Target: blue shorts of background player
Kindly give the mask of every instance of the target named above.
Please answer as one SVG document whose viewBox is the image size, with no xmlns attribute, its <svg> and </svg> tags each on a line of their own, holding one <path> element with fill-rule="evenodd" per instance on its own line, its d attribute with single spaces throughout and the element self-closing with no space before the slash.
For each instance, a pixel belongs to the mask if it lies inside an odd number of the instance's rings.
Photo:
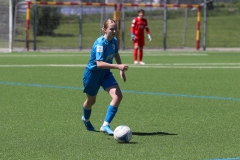
<svg viewBox="0 0 240 160">
<path fill-rule="evenodd" d="M 95 129 L 91 123 L 90 119 L 92 107 L 95 103 L 98 92 L 101 86 L 108 92 L 112 99 L 108 106 L 105 118 L 103 124 L 100 128 L 100 131 L 105 132 L 111 135 L 114 134 L 110 127 L 110 124 L 118 110 L 121 101 L 123 96 L 119 86 L 112 73 L 109 69 L 119 69 L 120 75 L 124 82 L 126 81 L 125 71 L 128 69 L 128 65 L 122 64 L 120 56 L 118 52 L 118 42 L 116 38 L 115 39 L 117 26 L 115 21 L 111 19 L 107 19 L 104 23 L 102 30 L 104 35 L 98 38 L 94 43 L 91 50 L 90 59 L 84 72 L 83 80 L 84 90 L 84 94 L 85 92 L 87 97 L 83 105 L 83 113 L 82 120 L 87 130 L 91 131 L 95 131 Z M 114 57 L 117 64 L 112 64 L 113 59 Z"/>
</svg>

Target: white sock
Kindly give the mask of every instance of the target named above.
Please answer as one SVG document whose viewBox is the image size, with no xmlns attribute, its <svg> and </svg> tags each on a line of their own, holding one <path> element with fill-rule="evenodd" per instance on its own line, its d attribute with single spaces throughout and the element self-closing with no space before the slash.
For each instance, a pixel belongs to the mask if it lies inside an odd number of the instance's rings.
<svg viewBox="0 0 240 160">
<path fill-rule="evenodd" d="M 105 126 L 109 125 L 109 123 L 105 121 L 104 120 L 103 126 Z"/>
</svg>

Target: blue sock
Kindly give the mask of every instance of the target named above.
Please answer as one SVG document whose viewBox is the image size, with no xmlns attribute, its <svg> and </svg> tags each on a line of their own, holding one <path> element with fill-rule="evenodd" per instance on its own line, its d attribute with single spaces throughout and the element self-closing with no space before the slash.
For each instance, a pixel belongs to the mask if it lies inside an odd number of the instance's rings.
<svg viewBox="0 0 240 160">
<path fill-rule="evenodd" d="M 104 120 L 105 121 L 109 123 L 111 123 L 111 122 L 115 115 L 118 109 L 118 107 L 115 107 L 111 105 L 109 105 L 107 111 L 106 116 Z"/>
<path fill-rule="evenodd" d="M 89 109 L 91 110 L 86 110 L 83 106 L 83 113 L 84 117 L 86 120 L 90 119 L 91 111 L 93 110 Z"/>
</svg>

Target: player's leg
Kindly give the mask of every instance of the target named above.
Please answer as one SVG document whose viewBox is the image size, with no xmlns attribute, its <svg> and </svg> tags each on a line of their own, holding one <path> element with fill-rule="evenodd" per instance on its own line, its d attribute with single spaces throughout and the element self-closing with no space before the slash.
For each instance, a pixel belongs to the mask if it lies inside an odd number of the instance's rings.
<svg viewBox="0 0 240 160">
<path fill-rule="evenodd" d="M 112 99 L 108 107 L 106 115 L 104 122 L 107 122 L 104 124 L 109 125 L 111 123 L 114 117 L 118 110 L 118 108 L 122 99 L 123 98 L 122 93 L 118 85 L 114 85 L 116 86 L 113 86 L 105 90 L 108 92 Z"/>
<path fill-rule="evenodd" d="M 139 55 L 139 64 L 143 65 L 146 64 L 142 61 L 143 57 L 143 50 L 144 42 L 145 44 L 144 38 L 140 38 L 142 39 L 139 39 L 138 43 Z"/>
<path fill-rule="evenodd" d="M 139 60 L 141 63 L 143 56 L 143 49 L 140 45 L 139 47 Z"/>
<path fill-rule="evenodd" d="M 139 64 L 143 65 L 146 64 L 142 61 L 143 57 L 143 46 L 139 46 Z"/>
<path fill-rule="evenodd" d="M 134 64 L 138 64 L 138 43 L 136 39 L 134 42 L 134 49 L 133 54 L 134 60 Z"/>
<path fill-rule="evenodd" d="M 100 81 L 98 80 L 100 76 L 99 76 L 97 72 L 96 73 L 91 71 L 87 69 L 84 72 L 84 76 L 83 80 L 84 88 L 83 92 L 86 93 L 87 98 L 83 104 L 82 110 L 83 108 L 83 113 L 82 120 L 84 124 L 86 127 L 86 129 L 90 131 L 94 131 L 95 130 L 90 121 L 91 111 L 92 111 L 92 107 L 95 103 L 96 102 L 96 98 L 98 91 L 100 87 Z"/>
<path fill-rule="evenodd" d="M 112 99 L 109 105 L 108 106 L 105 118 L 103 124 L 100 129 L 100 131 L 107 132 L 109 134 L 113 134 L 113 132 L 110 127 L 110 124 L 115 116 L 118 110 L 118 108 L 123 96 L 122 97 L 122 93 L 116 81 L 111 72 L 109 72 L 105 78 L 104 83 L 102 85 L 105 90 L 106 91 L 108 92 Z"/>
<path fill-rule="evenodd" d="M 109 134 L 113 134 L 113 132 L 110 127 L 110 124 L 115 116 L 118 110 L 119 105 L 122 99 L 122 94 L 120 89 L 118 85 L 116 85 L 106 89 L 107 93 L 108 92 L 112 99 L 108 107 L 104 121 L 102 126 L 100 130 L 103 131 L 107 132 Z"/>
<path fill-rule="evenodd" d="M 87 130 L 91 131 L 95 131 L 94 127 L 93 126 L 90 121 L 91 112 L 92 110 L 92 106 L 95 104 L 96 100 L 96 96 L 91 96 L 87 94 L 85 95 L 87 95 L 87 99 L 85 101 L 83 105 L 83 113 L 82 120 Z"/>
<path fill-rule="evenodd" d="M 122 93 L 119 86 L 118 85 L 114 85 L 116 86 L 113 86 L 105 90 L 108 92 L 112 99 L 110 103 L 110 105 L 114 106 L 114 107 L 118 108 L 123 97 Z"/>
</svg>

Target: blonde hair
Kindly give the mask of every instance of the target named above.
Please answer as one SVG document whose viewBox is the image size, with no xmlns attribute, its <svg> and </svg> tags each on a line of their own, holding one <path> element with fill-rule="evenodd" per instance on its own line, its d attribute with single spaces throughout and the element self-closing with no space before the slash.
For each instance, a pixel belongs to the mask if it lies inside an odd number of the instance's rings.
<svg viewBox="0 0 240 160">
<path fill-rule="evenodd" d="M 112 19 L 107 19 L 104 23 L 102 28 L 102 32 L 105 33 L 105 31 L 108 27 L 108 24 L 112 23 L 116 23 L 116 21 Z"/>
</svg>

